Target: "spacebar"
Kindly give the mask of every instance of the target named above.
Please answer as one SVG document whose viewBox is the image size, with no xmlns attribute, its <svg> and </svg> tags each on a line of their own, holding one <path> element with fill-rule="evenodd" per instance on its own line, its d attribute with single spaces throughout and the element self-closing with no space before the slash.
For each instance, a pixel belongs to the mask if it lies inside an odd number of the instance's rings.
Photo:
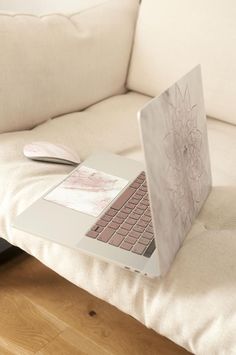
<svg viewBox="0 0 236 355">
<path fill-rule="evenodd" d="M 137 190 L 131 187 L 128 187 L 118 198 L 111 207 L 117 210 L 120 210 L 121 208 L 129 199 L 134 193 Z"/>
</svg>

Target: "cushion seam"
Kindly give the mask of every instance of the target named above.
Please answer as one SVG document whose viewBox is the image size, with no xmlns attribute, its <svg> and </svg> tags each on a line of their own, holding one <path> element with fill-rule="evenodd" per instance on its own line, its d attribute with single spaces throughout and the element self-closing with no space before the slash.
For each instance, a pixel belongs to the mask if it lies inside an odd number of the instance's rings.
<svg viewBox="0 0 236 355">
<path fill-rule="evenodd" d="M 56 16 L 60 16 L 69 19 L 74 16 L 78 15 L 82 13 L 87 12 L 105 4 L 106 3 L 110 1 L 111 0 L 106 0 L 101 3 L 93 6 L 86 9 L 81 10 L 67 15 L 68 14 L 61 12 L 63 13 L 57 12 L 49 13 L 42 15 L 30 14 L 24 13 L 8 13 L 0 12 L 0 16 L 5 17 L 3 16 L 12 17 L 22 17 L 26 16 L 27 17 L 31 17 L 40 19 L 44 19 L 45 17 Z"/>
</svg>

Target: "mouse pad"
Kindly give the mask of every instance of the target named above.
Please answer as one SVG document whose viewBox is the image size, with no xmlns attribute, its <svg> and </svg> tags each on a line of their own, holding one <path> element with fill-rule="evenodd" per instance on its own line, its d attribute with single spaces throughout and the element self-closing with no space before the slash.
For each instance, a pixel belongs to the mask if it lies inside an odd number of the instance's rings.
<svg viewBox="0 0 236 355">
<path fill-rule="evenodd" d="M 120 192 L 123 188 L 127 185 L 128 181 L 122 178 L 105 173 L 85 166 L 82 166 L 77 169 L 71 174 L 61 183 L 57 186 L 44 197 L 44 199 L 61 205 L 90 215 L 96 217 L 98 217 L 101 213 Z"/>
</svg>

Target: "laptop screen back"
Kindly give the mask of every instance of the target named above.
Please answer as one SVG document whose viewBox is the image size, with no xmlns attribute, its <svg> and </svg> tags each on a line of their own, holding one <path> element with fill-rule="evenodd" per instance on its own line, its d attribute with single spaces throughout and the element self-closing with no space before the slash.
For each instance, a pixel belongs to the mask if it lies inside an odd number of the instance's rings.
<svg viewBox="0 0 236 355">
<path fill-rule="evenodd" d="M 157 248 L 159 256 L 160 268 L 162 275 L 167 272 L 187 233 L 190 229 L 203 204 L 209 193 L 211 186 L 211 175 L 205 112 L 200 66 L 197 66 L 158 97 L 149 102 L 139 113 L 140 129 L 146 165 L 148 187 Z"/>
</svg>

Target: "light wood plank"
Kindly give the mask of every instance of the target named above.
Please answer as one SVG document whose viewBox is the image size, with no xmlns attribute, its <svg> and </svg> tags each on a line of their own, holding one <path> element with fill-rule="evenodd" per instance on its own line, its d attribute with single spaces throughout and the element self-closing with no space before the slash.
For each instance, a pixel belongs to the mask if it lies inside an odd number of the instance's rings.
<svg viewBox="0 0 236 355">
<path fill-rule="evenodd" d="M 91 355 L 111 355 L 103 349 L 88 338 L 86 338 L 71 328 L 67 328 L 66 330 L 61 333 L 47 345 L 41 350 L 36 355 L 50 355 L 54 354 L 61 355 L 82 355 L 86 354 Z"/>
<path fill-rule="evenodd" d="M 66 328 L 63 322 L 57 319 L 52 315 L 47 313 L 39 307 L 32 303 L 25 297 L 14 289 L 9 287 L 1 287 L 0 292 L 0 307 L 1 311 L 0 324 L 0 346 L 5 349 L 4 351 L 10 350 L 8 351 L 22 354 L 32 354 L 44 346 L 63 330 Z"/>
<path fill-rule="evenodd" d="M 87 340 L 88 349 L 91 346 L 91 355 L 94 346 L 106 353 L 117 355 L 124 354 L 172 355 L 189 354 L 188 352 L 167 339 L 148 329 L 140 323 L 107 303 L 89 294 L 83 290 L 70 283 L 43 265 L 33 257 L 23 256 L 0 269 L 0 286 L 6 285 L 26 299 L 36 307 L 40 308 L 40 316 L 50 315 L 54 321 L 60 324 L 58 332 L 54 338 L 46 339 L 41 351 L 49 351 L 54 348 L 56 349 L 61 346 L 70 349 L 78 347 L 79 343 L 75 340 L 77 336 L 84 348 Z M 67 329 L 61 330 L 65 324 Z M 83 353 L 83 349 L 76 349 L 79 351 Z"/>
<path fill-rule="evenodd" d="M 9 341 L 0 336 L 0 354 L 3 355 L 15 355 L 16 353 L 19 354 L 30 355 L 34 353 L 26 351 L 24 351 L 26 350 L 19 346 L 18 346 L 15 344 L 13 344 L 9 343 Z"/>
</svg>

